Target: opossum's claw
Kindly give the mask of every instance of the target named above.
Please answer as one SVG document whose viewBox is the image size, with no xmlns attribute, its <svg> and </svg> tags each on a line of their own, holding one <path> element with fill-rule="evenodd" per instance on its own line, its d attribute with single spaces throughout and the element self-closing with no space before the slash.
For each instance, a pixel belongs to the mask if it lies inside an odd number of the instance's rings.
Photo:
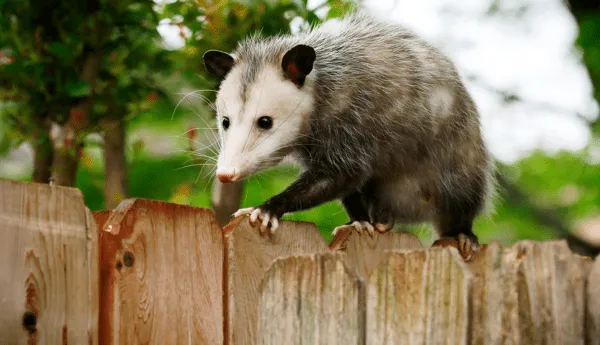
<svg viewBox="0 0 600 345">
<path fill-rule="evenodd" d="M 342 225 L 335 227 L 333 231 L 332 232 L 332 236 L 336 236 L 337 232 L 344 229 L 353 228 L 353 226 L 348 224 L 344 224 L 346 225 Z"/>
<path fill-rule="evenodd" d="M 272 215 L 267 211 L 265 211 L 259 208 L 248 208 L 246 209 L 241 209 L 233 215 L 237 216 L 245 214 L 249 214 L 249 221 L 252 226 L 259 226 L 259 230 L 262 236 L 268 230 L 271 235 L 278 229 L 279 224 L 279 220 L 277 216 Z"/>
<path fill-rule="evenodd" d="M 449 236 L 445 237 L 443 236 L 432 244 L 432 246 L 442 246 L 440 247 L 451 246 L 457 248 L 459 253 L 463 259 L 467 262 L 472 260 L 477 252 L 481 249 L 480 248 L 477 237 L 474 235 L 468 235 L 461 233 L 455 236 Z M 456 244 L 450 244 L 455 241 Z"/>
<path fill-rule="evenodd" d="M 461 255 L 465 261 L 471 261 L 475 253 L 480 250 L 479 244 L 476 238 L 461 233 L 457 236 L 459 251 Z"/>
<path fill-rule="evenodd" d="M 250 215 L 250 223 L 254 226 L 258 218 L 262 219 L 262 217 L 261 210 L 258 208 L 254 208 L 256 209 L 253 209 Z"/>
<path fill-rule="evenodd" d="M 375 232 L 375 229 L 371 223 L 366 221 L 355 221 L 350 225 L 353 225 L 356 229 L 358 233 L 362 233 L 363 230 L 365 230 L 370 234 L 368 235 L 373 236 Z"/>
<path fill-rule="evenodd" d="M 233 214 L 233 217 L 237 217 L 243 215 L 251 214 L 253 212 L 254 208 L 255 207 L 250 207 L 248 208 L 244 208 L 240 209 Z"/>
</svg>

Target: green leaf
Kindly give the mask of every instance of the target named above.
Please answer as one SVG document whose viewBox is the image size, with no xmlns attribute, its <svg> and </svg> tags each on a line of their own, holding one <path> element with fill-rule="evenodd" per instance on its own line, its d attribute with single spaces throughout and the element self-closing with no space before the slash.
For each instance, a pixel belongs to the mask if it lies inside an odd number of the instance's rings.
<svg viewBox="0 0 600 345">
<path fill-rule="evenodd" d="M 91 92 L 91 87 L 87 82 L 83 81 L 79 80 L 81 81 L 77 81 L 73 82 L 71 81 L 66 84 L 66 90 L 69 96 L 74 97 L 83 97 L 88 96 Z"/>
<path fill-rule="evenodd" d="M 50 44 L 49 43 L 48 50 L 49 52 L 62 59 L 72 59 L 73 57 L 73 49 L 69 46 L 68 45 L 61 42 L 54 42 Z"/>
</svg>

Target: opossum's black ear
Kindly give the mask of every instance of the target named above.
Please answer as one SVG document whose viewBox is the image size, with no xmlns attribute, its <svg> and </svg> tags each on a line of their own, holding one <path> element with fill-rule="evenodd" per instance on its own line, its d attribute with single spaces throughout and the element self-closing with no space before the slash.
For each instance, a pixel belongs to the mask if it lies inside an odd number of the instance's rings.
<svg viewBox="0 0 600 345">
<path fill-rule="evenodd" d="M 234 62 L 234 57 L 224 52 L 216 50 L 211 50 L 206 52 L 203 56 L 204 64 L 207 71 L 212 74 L 220 78 L 224 78 L 233 66 Z"/>
<path fill-rule="evenodd" d="M 311 47 L 306 45 L 297 45 L 285 53 L 282 60 L 282 66 L 284 74 L 295 84 L 300 88 L 304 83 L 306 76 L 312 71 L 314 62 L 316 58 L 315 50 Z"/>
</svg>

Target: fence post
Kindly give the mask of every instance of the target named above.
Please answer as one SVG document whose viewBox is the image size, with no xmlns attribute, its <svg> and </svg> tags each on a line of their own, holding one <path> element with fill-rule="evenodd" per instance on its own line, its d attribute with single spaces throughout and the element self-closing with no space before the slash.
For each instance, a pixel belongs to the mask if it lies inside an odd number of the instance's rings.
<svg viewBox="0 0 600 345">
<path fill-rule="evenodd" d="M 97 241 L 96 225 L 84 204 L 83 197 L 78 189 L 39 184 L 0 180 L 0 276 L 0 343 L 8 344 L 98 344 L 97 323 L 98 318 Z"/>
<path fill-rule="evenodd" d="M 469 306 L 472 276 L 455 248 L 432 248 L 425 250 L 401 251 L 391 251 L 371 276 L 367 290 L 367 344 L 372 345 L 415 344 L 449 344 L 464 345 L 468 343 Z"/>
<path fill-rule="evenodd" d="M 223 251 L 222 233 L 214 215 L 210 210 L 143 199 L 126 199 L 114 211 L 95 213 L 97 221 L 102 224 L 100 240 L 100 283 L 101 288 L 100 341 L 101 345 L 132 344 L 189 344 L 218 345 L 223 343 L 222 323 L 223 315 L 222 301 Z"/>
<path fill-rule="evenodd" d="M 282 256 L 314 254 L 328 251 L 327 244 L 313 223 L 282 221 L 275 235 L 267 235 L 261 236 L 258 229 L 253 227 L 249 224 L 248 217 L 237 217 L 223 229 L 226 255 L 225 260 L 226 272 L 224 277 L 226 289 L 225 294 L 225 345 L 255 345 L 257 341 L 259 286 L 266 271 L 275 258 Z"/>
<path fill-rule="evenodd" d="M 283 258 L 274 262 L 261 284 L 259 309 L 258 345 L 299 345 L 303 344 L 326 345 L 332 344 L 365 345 L 365 306 L 364 283 L 354 272 L 346 267 L 341 253 L 327 253 L 308 256 L 295 256 Z"/>
</svg>

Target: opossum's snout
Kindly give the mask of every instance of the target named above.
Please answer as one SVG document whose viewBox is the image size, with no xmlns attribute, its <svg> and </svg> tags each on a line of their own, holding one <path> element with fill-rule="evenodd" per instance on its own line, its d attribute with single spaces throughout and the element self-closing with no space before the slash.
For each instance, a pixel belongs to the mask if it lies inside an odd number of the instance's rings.
<svg viewBox="0 0 600 345">
<path fill-rule="evenodd" d="M 222 169 L 218 168 L 216 172 L 216 175 L 219 180 L 223 183 L 228 183 L 235 182 L 239 180 L 239 169 L 235 168 L 227 169 Z"/>
</svg>

